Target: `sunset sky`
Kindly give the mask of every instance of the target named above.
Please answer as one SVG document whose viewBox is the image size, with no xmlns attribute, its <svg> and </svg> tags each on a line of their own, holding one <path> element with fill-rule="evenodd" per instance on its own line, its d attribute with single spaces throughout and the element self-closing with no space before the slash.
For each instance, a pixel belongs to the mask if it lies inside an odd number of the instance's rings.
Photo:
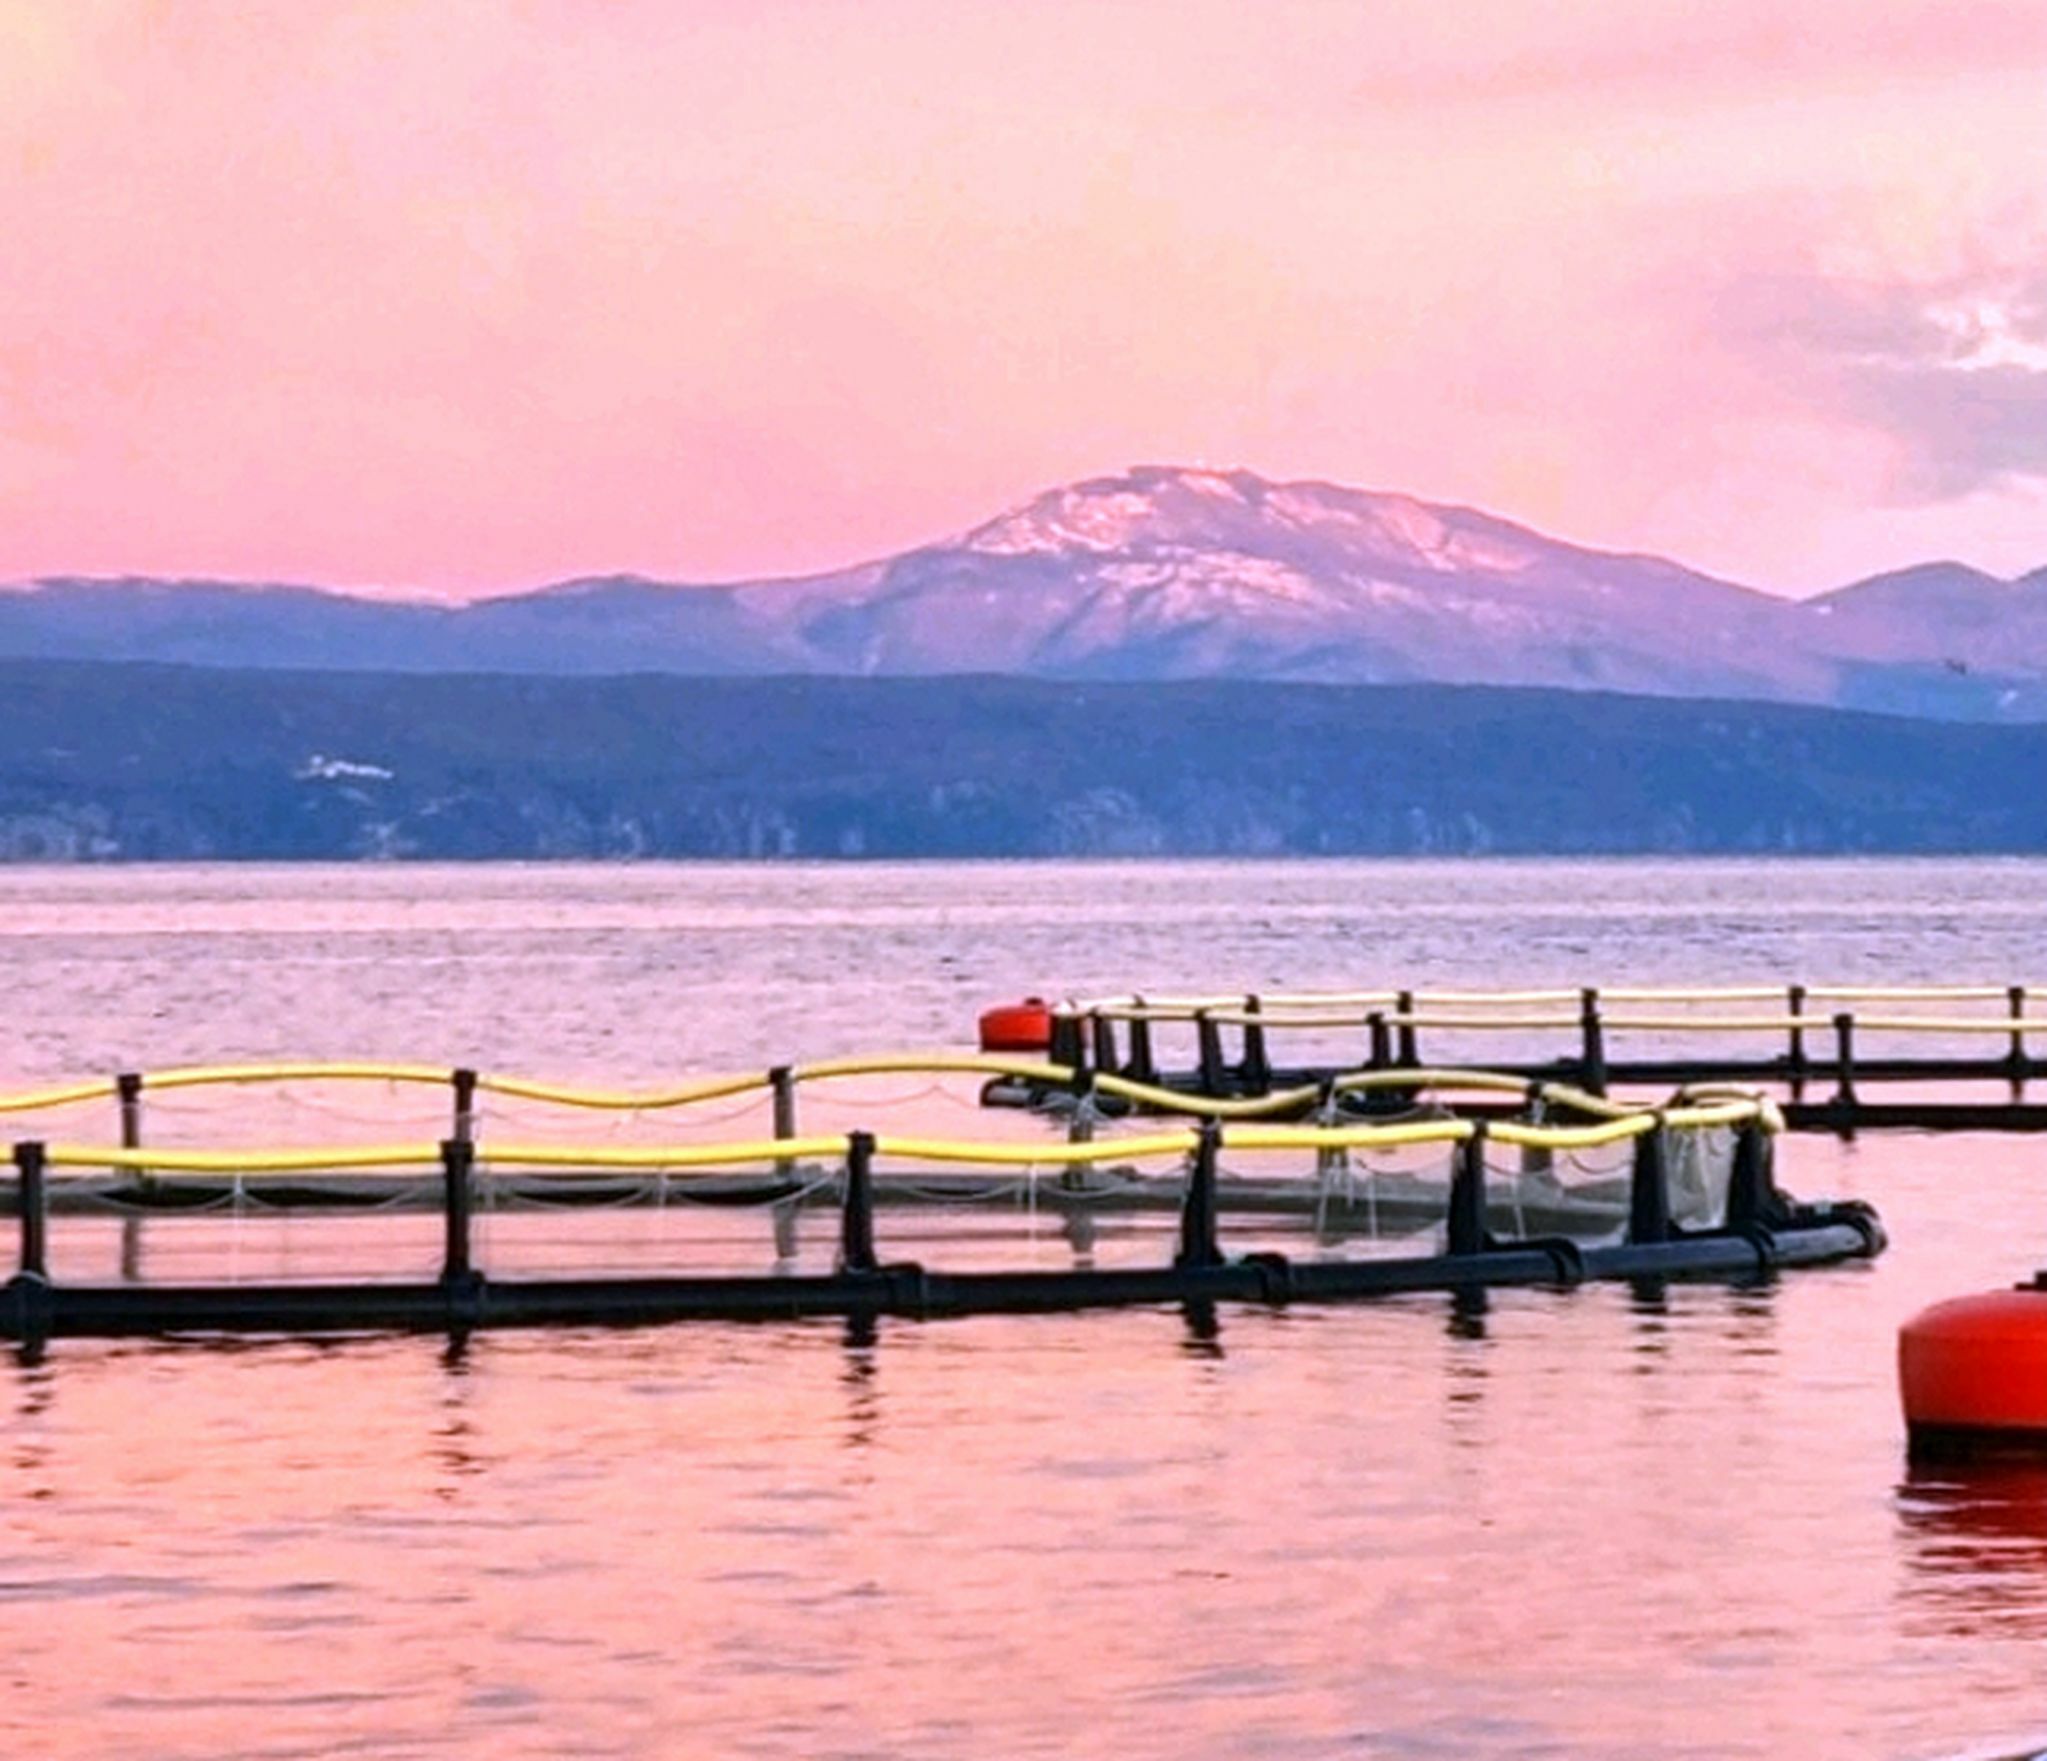
<svg viewBox="0 0 2047 1761">
<path fill-rule="evenodd" d="M 1058 481 L 1146 461 L 1239 465 L 1471 503 L 1585 543 L 1660 551 L 1733 578 L 1798 592 L 1939 555 L 2010 573 L 2047 564 L 2047 0 L 1261 0 L 0 0 L 0 579 L 56 572 L 199 574 L 467 593 L 616 568 L 700 580 L 822 569 L 948 534 Z"/>
</svg>

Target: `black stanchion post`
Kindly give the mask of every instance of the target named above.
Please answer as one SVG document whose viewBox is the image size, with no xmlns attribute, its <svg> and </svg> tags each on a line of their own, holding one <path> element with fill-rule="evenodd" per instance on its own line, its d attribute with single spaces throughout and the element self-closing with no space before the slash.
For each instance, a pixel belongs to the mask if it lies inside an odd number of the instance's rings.
<svg viewBox="0 0 2047 1761">
<path fill-rule="evenodd" d="M 20 1243 L 18 1276 L 25 1280 L 48 1283 L 46 1157 L 46 1146 L 38 1140 L 16 1143 L 13 1150 Z"/>
<path fill-rule="evenodd" d="M 1145 1014 L 1142 999 L 1134 999 L 1128 1026 L 1128 1059 L 1124 1072 L 1131 1080 L 1147 1084 L 1156 1082 L 1158 1073 L 1153 1051 L 1150 1020 Z"/>
<path fill-rule="evenodd" d="M 1195 1016 L 1199 1051 L 1199 1077 L 1201 1090 L 1205 1095 L 1214 1096 L 1224 1093 L 1226 1081 L 1219 1026 L 1205 1008 L 1197 1011 Z"/>
<path fill-rule="evenodd" d="M 1486 1245 L 1486 1197 L 1485 1184 L 1488 1132 L 1485 1120 L 1473 1121 L 1471 1134 L 1455 1145 L 1447 1218 L 1447 1251 L 1454 1256 L 1481 1253 Z"/>
<path fill-rule="evenodd" d="M 1836 1047 L 1835 1059 L 1837 1088 L 1835 1103 L 1842 1115 L 1844 1124 L 1849 1122 L 1858 1105 L 1854 1079 L 1854 1036 L 1855 1020 L 1852 1012 L 1842 1011 L 1833 1017 Z"/>
<path fill-rule="evenodd" d="M 120 1142 L 122 1149 L 138 1150 L 142 1144 L 142 1095 L 144 1079 L 140 1072 L 120 1072 L 115 1079 L 118 1105 Z M 147 1169 L 131 1167 L 124 1170 L 137 1186 L 146 1190 L 153 1186 L 153 1178 Z"/>
<path fill-rule="evenodd" d="M 1777 1208 L 1772 1162 L 1773 1158 L 1771 1139 L 1760 1121 L 1751 1120 L 1737 1129 L 1724 1224 L 1731 1230 L 1740 1231 L 1769 1223 Z"/>
<path fill-rule="evenodd" d="M 1373 1011 L 1367 1017 L 1370 1050 L 1368 1066 L 1376 1071 L 1389 1068 L 1392 1060 L 1391 1038 L 1386 1017 L 1383 1011 Z"/>
<path fill-rule="evenodd" d="M 1224 1258 L 1218 1240 L 1217 1201 L 1218 1155 L 1222 1132 L 1218 1121 L 1210 1119 L 1200 1123 L 1196 1150 L 1191 1158 L 1182 1212 L 1180 1245 L 1175 1261 L 1176 1269 L 1202 1269 L 1221 1265 Z"/>
<path fill-rule="evenodd" d="M 1628 1241 L 1635 1244 L 1665 1243 L 1672 1237 L 1667 1174 L 1665 1129 L 1660 1112 L 1651 1128 L 1634 1139 Z"/>
<path fill-rule="evenodd" d="M 795 1074 L 791 1066 L 781 1065 L 768 1070 L 771 1098 L 771 1129 L 773 1137 L 779 1141 L 792 1139 L 796 1134 L 797 1119 Z M 786 1180 L 794 1175 L 795 1167 L 794 1160 L 779 1160 L 776 1165 L 777 1176 Z"/>
<path fill-rule="evenodd" d="M 468 1282 L 473 1276 L 471 1245 L 471 1221 L 473 1205 L 472 1177 L 475 1145 L 465 1138 L 449 1138 L 440 1145 L 444 1185 L 444 1252 L 442 1283 L 450 1287 Z"/>
<path fill-rule="evenodd" d="M 1397 1035 L 1398 1047 L 1397 1056 L 1400 1066 L 1411 1069 L 1419 1067 L 1419 1055 L 1417 1029 L 1412 1018 L 1415 1011 L 1415 994 L 1410 990 L 1402 990 L 1396 996 L 1396 1013 L 1399 1020 Z"/>
<path fill-rule="evenodd" d="M 876 1141 L 871 1133 L 855 1131 L 847 1136 L 846 1177 L 842 1208 L 840 1272 L 858 1274 L 879 1271 L 874 1222 L 873 1162 Z"/>
<path fill-rule="evenodd" d="M 1091 1016 L 1093 1047 L 1093 1063 L 1096 1070 L 1114 1073 L 1119 1068 L 1120 1062 L 1114 1023 L 1110 1016 L 1097 1012 Z"/>
<path fill-rule="evenodd" d="M 1599 991 L 1588 986 L 1582 990 L 1580 1015 L 1581 1039 L 1580 1081 L 1591 1094 L 1604 1095 L 1607 1087 L 1607 1071 L 1603 1021 L 1601 1016 Z"/>
<path fill-rule="evenodd" d="M 1803 1018 L 1808 989 L 1802 984 L 1791 984 L 1787 990 L 1787 1003 L 1792 1022 L 1789 1032 L 1787 1056 L 1787 1069 L 1794 1081 L 1806 1074 L 1808 1065 Z"/>
<path fill-rule="evenodd" d="M 2027 1074 L 2027 1061 L 2024 1030 L 2022 1023 L 2026 1007 L 2026 987 L 2021 984 L 2008 987 L 2008 1013 L 2015 1024 L 2011 1032 L 2008 1063 L 2013 1083 L 2022 1088 Z"/>
<path fill-rule="evenodd" d="M 1085 1044 L 1080 1019 L 1069 1010 L 1054 1011 L 1051 1021 L 1048 1055 L 1051 1062 L 1070 1067 L 1081 1067 L 1085 1062 Z"/>
<path fill-rule="evenodd" d="M 456 1068 L 450 1074 L 453 1107 L 452 1118 L 452 1135 L 455 1140 L 474 1144 L 476 1132 L 476 1097 L 478 1082 L 477 1071 L 469 1068 Z"/>
<path fill-rule="evenodd" d="M 1262 1012 L 1262 1001 L 1256 994 L 1245 998 L 1244 1008 L 1247 1019 L 1243 1029 L 1243 1054 L 1241 1074 L 1244 1085 L 1252 1094 L 1264 1094 L 1271 1090 L 1271 1068 L 1264 1025 L 1256 1019 Z"/>
</svg>

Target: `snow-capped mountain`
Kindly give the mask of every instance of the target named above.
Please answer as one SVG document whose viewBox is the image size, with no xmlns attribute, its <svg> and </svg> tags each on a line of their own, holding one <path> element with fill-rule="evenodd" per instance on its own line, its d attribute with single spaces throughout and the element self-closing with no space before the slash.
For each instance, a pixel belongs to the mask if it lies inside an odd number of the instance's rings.
<svg viewBox="0 0 2047 1761">
<path fill-rule="evenodd" d="M 0 655 L 181 660 L 204 664 L 429 671 L 935 674 L 985 672 L 1086 679 L 1248 677 L 1333 682 L 1431 681 L 1571 686 L 1657 694 L 1824 702 L 1954 716 L 2047 717 L 2047 570 L 2008 583 L 1947 563 L 1882 576 L 1801 604 L 1713 578 L 1666 560 L 1573 546 L 1479 511 L 1315 482 L 1273 482 L 1251 473 L 1152 466 L 1056 488 L 956 537 L 858 568 L 798 579 L 700 586 L 605 576 L 455 607 L 226 583 L 52 580 L 0 595 Z"/>
<path fill-rule="evenodd" d="M 1788 603 L 1648 557 L 1619 556 L 1573 547 L 1479 512 L 1317 483 L 1271 483 L 1250 473 L 1147 467 L 1054 490 L 959 537 L 892 560 L 855 591 L 822 595 L 802 583 L 804 641 L 833 670 L 894 673 L 975 670 L 1098 678 L 1253 676 L 1360 682 L 1415 680 L 1577 685 L 1662 693 L 1821 698 L 1829 692 L 1831 669 L 1782 636 L 1797 619 Z M 749 589 L 745 600 L 767 612 L 781 588 Z"/>
</svg>

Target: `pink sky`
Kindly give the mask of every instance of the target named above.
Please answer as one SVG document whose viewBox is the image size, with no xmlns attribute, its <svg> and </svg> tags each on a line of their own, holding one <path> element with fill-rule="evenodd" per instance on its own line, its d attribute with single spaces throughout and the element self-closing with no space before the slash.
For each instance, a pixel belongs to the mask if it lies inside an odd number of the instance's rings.
<svg viewBox="0 0 2047 1761">
<path fill-rule="evenodd" d="M 2047 5 L 1976 0 L 1398 0 L 319 0 L 0 0 L 0 579 L 54 572 L 195 573 L 466 593 L 615 568 L 700 580 L 826 568 L 951 532 L 1055 482 L 1144 460 L 1240 465 L 1472 503 L 1578 541 L 1660 551 L 1730 576 L 1798 592 L 1936 555 L 2012 572 L 2047 564 Z"/>
</svg>

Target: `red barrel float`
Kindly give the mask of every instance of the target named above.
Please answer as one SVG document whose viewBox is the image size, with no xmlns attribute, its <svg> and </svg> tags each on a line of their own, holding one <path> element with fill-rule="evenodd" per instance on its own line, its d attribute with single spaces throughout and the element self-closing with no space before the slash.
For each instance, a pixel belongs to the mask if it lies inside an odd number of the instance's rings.
<svg viewBox="0 0 2047 1761">
<path fill-rule="evenodd" d="M 979 1018 L 979 1043 L 983 1053 L 1026 1053 L 1042 1055 L 1049 1050 L 1052 1034 L 1052 1016 L 1050 1006 L 1041 998 L 1032 997 L 1021 1003 L 998 1006 L 984 1011 Z"/>
<path fill-rule="evenodd" d="M 2047 1288 L 2028 1286 L 1952 1299 L 1936 1304 L 1908 1321 L 1900 1331 L 1898 1351 L 1900 1386 L 1910 1447 L 1915 1455 L 2025 1452 L 2047 1456 Z"/>
</svg>

